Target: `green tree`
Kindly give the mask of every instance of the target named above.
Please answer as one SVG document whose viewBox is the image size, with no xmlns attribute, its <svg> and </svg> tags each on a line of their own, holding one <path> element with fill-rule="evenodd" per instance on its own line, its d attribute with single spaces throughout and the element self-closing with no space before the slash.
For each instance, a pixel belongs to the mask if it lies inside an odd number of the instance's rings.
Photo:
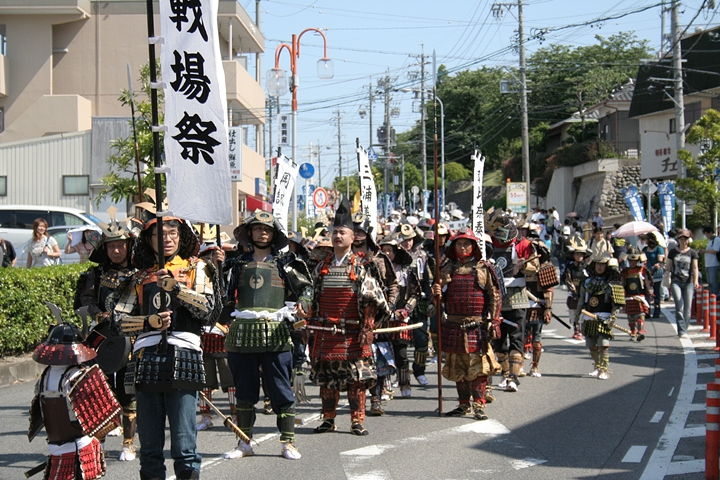
<svg viewBox="0 0 720 480">
<path fill-rule="evenodd" d="M 134 137 L 132 133 L 128 137 L 117 139 L 111 142 L 111 146 L 117 152 L 107 159 L 111 172 L 100 179 L 103 186 L 96 199 L 97 206 L 108 196 L 115 202 L 123 200 L 129 201 L 138 198 L 138 187 Z M 136 92 L 135 103 L 136 124 L 139 156 L 143 191 L 147 188 L 154 188 L 155 182 L 153 171 L 154 164 L 153 155 L 152 112 L 150 98 L 150 67 L 146 65 L 140 68 L 141 92 Z M 129 112 L 131 99 L 129 90 L 123 90 L 118 100 L 123 106 L 127 106 Z M 162 113 L 162 108 L 164 97 L 161 90 L 158 90 L 158 108 Z M 159 119 L 159 123 L 163 124 L 163 116 L 161 112 Z M 162 146 L 162 132 L 160 132 L 160 145 Z M 129 121 L 132 129 L 132 120 Z"/>
<path fill-rule="evenodd" d="M 707 221 L 715 221 L 718 205 L 720 201 L 720 194 L 718 190 L 718 185 L 720 166 L 720 113 L 714 109 L 710 109 L 689 129 L 686 135 L 686 143 L 701 146 L 701 153 L 695 158 L 688 150 L 679 150 L 678 155 L 686 169 L 686 177 L 677 179 L 677 197 L 686 201 L 694 201 L 702 207 L 698 210 L 708 212 L 710 217 Z"/>
</svg>

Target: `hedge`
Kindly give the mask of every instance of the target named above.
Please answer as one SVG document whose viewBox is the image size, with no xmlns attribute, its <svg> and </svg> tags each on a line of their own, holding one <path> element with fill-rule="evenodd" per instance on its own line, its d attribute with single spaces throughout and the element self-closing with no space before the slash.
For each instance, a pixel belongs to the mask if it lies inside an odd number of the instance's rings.
<svg viewBox="0 0 720 480">
<path fill-rule="evenodd" d="M 72 309 L 77 280 L 80 274 L 89 268 L 91 264 L 73 264 L 30 269 L 20 268 L 0 268 L 0 356 L 19 354 L 31 351 L 46 338 L 50 326 L 57 322 L 44 302 L 55 303 L 63 312 L 63 319 L 81 325 L 80 320 Z"/>
</svg>

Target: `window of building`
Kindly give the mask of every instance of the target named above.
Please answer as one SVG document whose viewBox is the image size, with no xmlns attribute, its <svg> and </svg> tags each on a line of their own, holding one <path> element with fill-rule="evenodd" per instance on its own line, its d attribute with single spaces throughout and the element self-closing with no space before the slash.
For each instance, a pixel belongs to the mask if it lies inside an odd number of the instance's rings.
<svg viewBox="0 0 720 480">
<path fill-rule="evenodd" d="M 63 195 L 89 195 L 89 176 L 85 175 L 67 175 L 63 177 Z"/>
<path fill-rule="evenodd" d="M 7 176 L 0 176 L 0 196 L 7 196 Z"/>
<path fill-rule="evenodd" d="M 685 105 L 685 113 L 684 117 L 686 125 L 690 125 L 694 124 L 698 120 L 699 120 L 702 115 L 701 108 L 701 102 L 690 103 Z"/>
</svg>

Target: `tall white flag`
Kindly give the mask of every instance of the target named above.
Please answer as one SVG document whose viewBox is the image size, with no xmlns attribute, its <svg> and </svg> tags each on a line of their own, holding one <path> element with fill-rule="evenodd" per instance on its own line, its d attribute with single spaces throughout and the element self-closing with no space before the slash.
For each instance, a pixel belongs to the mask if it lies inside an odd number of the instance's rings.
<svg viewBox="0 0 720 480">
<path fill-rule="evenodd" d="M 274 187 L 272 211 L 273 215 L 283 227 L 284 232 L 287 232 L 288 212 L 293 200 L 297 201 L 294 197 L 294 188 L 300 166 L 292 160 L 282 155 L 277 157 L 276 173 L 274 180 Z"/>
<path fill-rule="evenodd" d="M 486 260 L 486 255 L 484 237 L 485 232 L 484 219 L 484 211 L 482 195 L 483 189 L 482 185 L 483 181 L 485 157 L 477 151 L 470 157 L 474 161 L 473 182 L 473 199 L 471 221 L 472 229 L 479 241 L 483 259 Z"/>
<path fill-rule="evenodd" d="M 175 216 L 195 222 L 229 225 L 232 221 L 232 201 L 228 146 L 226 87 L 219 47 L 217 24 L 218 0 L 195 0 L 191 2 L 179 2 L 172 0 L 160 0 L 160 27 L 164 40 L 160 56 L 165 93 L 165 123 L 164 147 L 166 159 L 168 208 Z"/>
<path fill-rule="evenodd" d="M 360 211 L 368 217 L 373 228 L 371 235 L 374 241 L 376 239 L 378 227 L 378 209 L 377 192 L 370 165 L 367 151 L 358 144 L 357 149 L 358 167 L 360 186 Z"/>
</svg>

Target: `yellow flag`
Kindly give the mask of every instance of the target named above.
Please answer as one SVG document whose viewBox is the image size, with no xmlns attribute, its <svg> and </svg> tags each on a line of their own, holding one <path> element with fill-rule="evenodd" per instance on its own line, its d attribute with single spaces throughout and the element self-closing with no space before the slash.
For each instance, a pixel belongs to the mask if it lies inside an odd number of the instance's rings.
<svg viewBox="0 0 720 480">
<path fill-rule="evenodd" d="M 361 204 L 360 197 L 360 190 L 358 190 L 354 196 L 351 209 L 351 213 L 357 213 L 360 209 L 360 202 Z"/>
</svg>

